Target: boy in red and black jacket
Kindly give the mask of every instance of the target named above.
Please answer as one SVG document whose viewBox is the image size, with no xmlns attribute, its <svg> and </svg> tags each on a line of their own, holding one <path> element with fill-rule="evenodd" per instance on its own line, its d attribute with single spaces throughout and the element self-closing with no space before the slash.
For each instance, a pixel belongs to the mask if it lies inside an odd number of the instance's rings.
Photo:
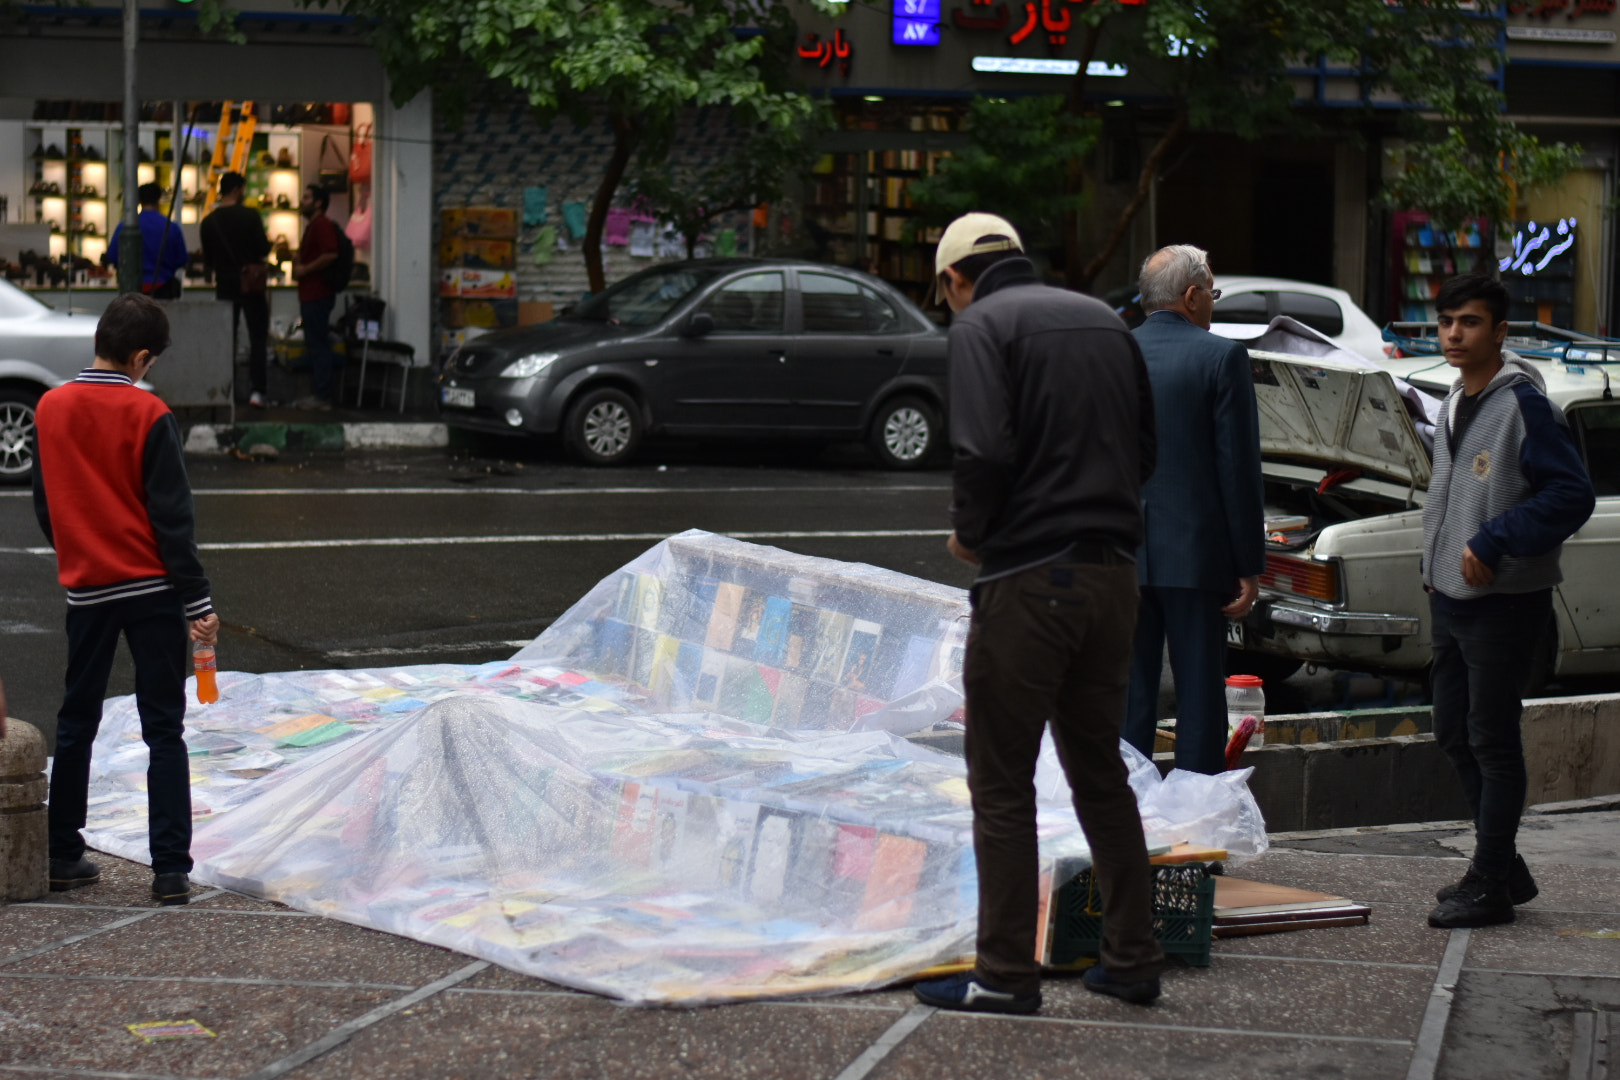
<svg viewBox="0 0 1620 1080">
<path fill-rule="evenodd" d="M 46 393 L 37 406 L 34 505 L 41 527 L 57 554 L 59 579 L 67 591 L 68 664 L 64 700 L 58 719 L 49 806 L 50 887 L 54 892 L 96 883 L 100 870 L 83 855 L 90 762 L 118 637 L 125 636 L 135 665 L 137 705 L 149 753 L 148 796 L 154 898 L 165 904 L 186 904 L 189 896 L 191 817 L 188 757 L 183 735 L 189 639 L 214 645 L 219 626 L 194 539 L 193 505 L 177 421 L 158 397 L 136 387 L 169 343 L 169 323 L 161 306 L 146 296 L 128 293 L 112 302 L 97 325 L 94 364 L 73 381 Z"/>
</svg>

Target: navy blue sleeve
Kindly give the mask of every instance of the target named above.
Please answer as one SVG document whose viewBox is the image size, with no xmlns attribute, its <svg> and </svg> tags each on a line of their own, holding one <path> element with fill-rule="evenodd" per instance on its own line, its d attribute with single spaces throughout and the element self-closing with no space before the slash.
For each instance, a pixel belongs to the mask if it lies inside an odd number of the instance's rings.
<svg viewBox="0 0 1620 1080">
<path fill-rule="evenodd" d="M 1216 373 L 1215 416 L 1216 473 L 1221 489 L 1221 501 L 1225 510 L 1228 539 L 1238 577 L 1259 576 L 1265 565 L 1264 499 L 1257 408 L 1251 366 L 1246 348 L 1235 342 L 1222 359 Z"/>
<path fill-rule="evenodd" d="M 1527 557 L 1547 553 L 1577 531 L 1589 518 L 1595 507 L 1595 492 L 1564 419 L 1543 394 L 1527 383 L 1519 382 L 1512 387 L 1517 398 L 1525 428 L 1518 461 L 1533 495 L 1500 515 L 1484 523 L 1468 545 L 1481 562 L 1494 569 L 1503 556 Z"/>
<path fill-rule="evenodd" d="M 188 619 L 195 620 L 213 613 L 208 579 L 204 574 L 194 536 L 194 512 L 192 495 L 186 473 L 178 425 L 172 413 L 161 416 L 148 433 L 143 455 L 143 476 L 148 513 L 159 552 Z"/>
</svg>

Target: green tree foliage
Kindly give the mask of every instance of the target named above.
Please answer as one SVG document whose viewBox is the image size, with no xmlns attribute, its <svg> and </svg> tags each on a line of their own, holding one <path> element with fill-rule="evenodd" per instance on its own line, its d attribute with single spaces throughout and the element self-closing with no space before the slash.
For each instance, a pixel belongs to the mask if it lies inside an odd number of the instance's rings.
<svg viewBox="0 0 1620 1080">
<path fill-rule="evenodd" d="M 1144 163 L 1137 188 L 1102 247 L 1090 257 L 1069 260 L 1070 282 L 1084 287 L 1114 255 L 1151 189 L 1151 181 L 1170 148 L 1188 132 L 1226 131 L 1250 140 L 1313 136 L 1373 121 L 1374 109 L 1322 109 L 1298 103 L 1289 69 L 1325 59 L 1357 80 L 1364 100 L 1415 105 L 1401 115 L 1406 133 L 1427 143 L 1430 150 L 1407 156 L 1416 167 L 1404 189 L 1415 207 L 1468 217 L 1499 213 L 1513 180 L 1493 165 L 1504 154 L 1544 182 L 1571 159 L 1564 149 L 1546 153 L 1501 117 L 1503 96 L 1491 79 L 1503 62 L 1499 44 L 1502 22 L 1496 5 L 1460 0 L 1418 0 L 1398 5 L 1382 0 L 1152 0 L 1143 8 L 1096 0 L 1077 11 L 1086 61 L 1106 41 L 1109 61 L 1127 63 L 1173 103 L 1173 119 Z M 1082 111 L 1088 82 L 1083 62 L 1069 93 L 1070 110 Z"/>
<path fill-rule="evenodd" d="M 1505 121 L 1498 121 L 1496 129 L 1471 138 L 1460 126 L 1447 126 L 1440 138 L 1410 143 L 1388 153 L 1398 172 L 1381 194 L 1381 202 L 1392 209 L 1415 208 L 1424 210 L 1442 229 L 1454 229 L 1473 218 L 1484 217 L 1495 223 L 1514 220 L 1520 191 L 1556 181 L 1580 163 L 1581 150 L 1562 143 L 1544 144 Z"/>
<path fill-rule="evenodd" d="M 642 155 L 628 186 L 639 203 L 653 216 L 672 223 L 684 238 L 689 259 L 700 237 L 719 216 L 781 199 L 788 180 L 808 172 L 814 159 L 813 134 L 828 123 L 823 109 L 810 121 L 795 125 L 755 124 L 738 150 L 701 167 L 671 167 L 664 154 Z"/>
<path fill-rule="evenodd" d="M 615 136 L 615 147 L 591 207 L 583 251 L 592 291 L 605 287 L 600 243 L 608 209 L 637 150 L 655 158 L 667 150 L 680 111 L 691 106 L 730 105 L 743 122 L 784 130 L 799 125 L 812 109 L 809 100 L 785 84 L 785 66 L 766 63 L 767 56 L 792 48 L 793 23 L 782 0 L 684 0 L 678 5 L 645 0 L 333 0 L 346 13 L 368 20 L 374 27 L 374 41 L 391 79 L 396 104 L 432 87 L 437 104 L 454 118 L 471 89 L 490 81 L 517 89 L 544 120 L 562 113 L 580 121 L 605 114 Z M 760 30 L 751 36 L 737 33 L 739 26 Z"/>
<path fill-rule="evenodd" d="M 1068 113 L 1061 95 L 1008 99 L 978 98 L 972 104 L 966 122 L 969 145 L 940 163 L 936 174 L 912 182 L 907 192 L 919 212 L 915 223 L 925 226 L 940 226 L 973 209 L 995 213 L 1013 222 L 1028 248 L 1060 246 L 1065 216 L 1081 206 L 1086 193 L 1066 190 L 1066 177 L 1070 162 L 1089 153 L 1095 144 L 1100 122 Z"/>
</svg>

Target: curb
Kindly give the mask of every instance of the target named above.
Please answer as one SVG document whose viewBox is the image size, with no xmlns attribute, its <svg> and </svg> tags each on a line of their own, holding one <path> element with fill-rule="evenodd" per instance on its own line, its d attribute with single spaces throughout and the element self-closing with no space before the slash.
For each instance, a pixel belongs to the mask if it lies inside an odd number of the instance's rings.
<svg viewBox="0 0 1620 1080">
<path fill-rule="evenodd" d="M 329 451 L 398 449 L 403 448 L 441 448 L 448 445 L 448 428 L 442 423 L 371 423 L 314 424 L 284 423 L 263 423 L 236 425 L 198 424 L 189 427 L 183 452 L 195 455 L 222 455 L 237 447 L 249 448 L 258 445 L 268 445 L 279 451 L 290 449 Z"/>
</svg>

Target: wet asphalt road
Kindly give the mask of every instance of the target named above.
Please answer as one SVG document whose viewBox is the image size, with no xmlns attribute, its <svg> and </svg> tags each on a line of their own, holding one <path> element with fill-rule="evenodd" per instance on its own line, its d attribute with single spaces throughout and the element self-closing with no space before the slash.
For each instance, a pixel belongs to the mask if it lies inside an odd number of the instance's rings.
<svg viewBox="0 0 1620 1080">
<path fill-rule="evenodd" d="M 950 485 L 948 469 L 896 474 L 878 470 L 859 447 L 806 448 L 752 443 L 653 446 L 631 467 L 602 471 L 571 465 L 551 446 L 476 439 L 441 451 L 288 455 L 272 463 L 196 457 L 189 461 L 204 561 L 224 626 L 218 657 L 223 669 L 255 672 L 502 660 L 534 637 L 601 579 L 663 537 L 692 527 L 728 533 L 804 553 L 871 564 L 966 588 L 972 574 L 944 551 Z M 25 490 L 0 488 L 0 671 L 12 714 L 35 722 L 52 741 L 65 661 L 62 594 Z M 1305 671 L 1266 689 L 1271 714 L 1419 701 L 1417 684 Z M 107 695 L 132 693 L 134 673 L 122 648 Z M 1550 687 L 1553 693 L 1592 693 L 1620 688 L 1618 679 Z M 1174 715 L 1173 683 L 1166 663 L 1160 715 Z"/>
<path fill-rule="evenodd" d="M 204 561 L 224 627 L 218 655 L 222 669 L 256 671 L 501 660 L 538 634 L 593 585 L 666 535 L 694 527 L 740 535 L 814 555 L 870 563 L 965 587 L 972 579 L 943 549 L 950 476 L 943 470 L 904 474 L 875 470 L 857 447 L 814 452 L 745 444 L 722 448 L 675 447 L 622 470 L 573 467 L 554 453 L 531 449 L 518 459 L 490 455 L 520 448 L 498 443 L 451 451 L 305 456 L 266 463 L 194 458 L 189 461 Z M 62 593 L 25 491 L 0 488 L 0 669 L 11 711 L 53 733 L 65 661 Z M 133 671 L 122 648 L 108 696 L 133 692 Z M 837 536 L 840 531 L 904 535 Z"/>
</svg>

